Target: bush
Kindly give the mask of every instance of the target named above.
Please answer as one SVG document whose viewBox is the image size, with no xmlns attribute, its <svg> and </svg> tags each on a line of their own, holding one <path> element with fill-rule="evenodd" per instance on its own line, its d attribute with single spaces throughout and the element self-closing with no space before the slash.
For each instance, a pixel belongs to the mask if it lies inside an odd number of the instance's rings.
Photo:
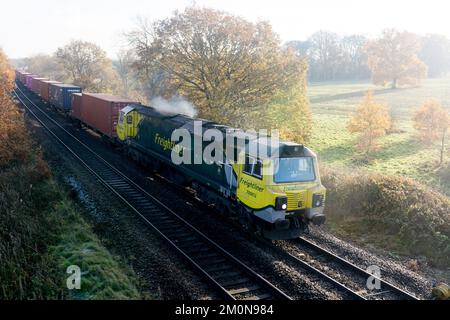
<svg viewBox="0 0 450 320">
<path fill-rule="evenodd" d="M 326 211 L 331 228 L 366 242 L 375 242 L 390 250 L 409 255 L 426 256 L 432 264 L 439 266 L 448 266 L 450 262 L 450 199 L 443 195 L 423 185 L 408 178 L 371 173 L 364 173 L 326 167 L 322 169 L 323 183 L 327 188 L 328 192 Z"/>
</svg>

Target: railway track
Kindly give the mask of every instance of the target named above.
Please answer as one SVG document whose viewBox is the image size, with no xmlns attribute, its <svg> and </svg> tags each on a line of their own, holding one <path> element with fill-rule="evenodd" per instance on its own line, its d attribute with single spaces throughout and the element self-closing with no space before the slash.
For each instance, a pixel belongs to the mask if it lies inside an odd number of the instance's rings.
<svg viewBox="0 0 450 320">
<path fill-rule="evenodd" d="M 242 262 L 205 235 L 125 175 L 68 131 L 31 100 L 19 86 L 14 91 L 15 96 L 35 119 L 78 161 L 100 182 L 141 218 L 146 224 L 164 239 L 177 251 L 198 271 L 227 298 L 234 300 L 291 300 L 291 298 Z"/>
<path fill-rule="evenodd" d="M 335 284 L 341 289 L 357 299 L 368 300 L 419 300 L 414 295 L 375 275 L 363 269 L 349 261 L 325 249 L 313 242 L 305 238 L 301 237 L 290 241 L 295 249 L 287 254 L 300 263 L 308 268 L 315 269 L 318 276 Z M 377 289 L 368 290 L 367 283 L 368 278 L 371 281 L 378 281 L 380 287 Z M 303 260 L 306 254 L 312 262 L 307 262 Z M 339 275 L 340 281 L 335 280 L 336 275 Z"/>
</svg>

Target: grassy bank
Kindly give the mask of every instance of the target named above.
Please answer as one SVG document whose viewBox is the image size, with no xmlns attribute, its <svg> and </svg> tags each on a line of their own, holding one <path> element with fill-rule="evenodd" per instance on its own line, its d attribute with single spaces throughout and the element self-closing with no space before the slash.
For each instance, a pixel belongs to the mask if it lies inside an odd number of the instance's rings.
<svg viewBox="0 0 450 320">
<path fill-rule="evenodd" d="M 31 141 L 26 131 L 22 115 L 18 111 L 17 107 L 7 96 L 2 96 L 0 112 L 0 299 L 137 299 L 141 297 L 135 285 L 136 281 L 132 270 L 124 263 L 109 253 L 80 214 L 80 210 L 63 189 L 53 178 L 39 150 Z M 66 271 L 69 265 L 78 265 L 82 273 L 80 290 L 68 290 L 66 282 L 69 275 Z"/>
</svg>

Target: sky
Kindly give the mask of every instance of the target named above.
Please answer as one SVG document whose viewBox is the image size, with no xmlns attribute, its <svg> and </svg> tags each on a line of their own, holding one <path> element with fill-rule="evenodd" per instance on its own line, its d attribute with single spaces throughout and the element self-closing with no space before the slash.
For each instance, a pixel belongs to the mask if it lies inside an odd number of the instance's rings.
<svg viewBox="0 0 450 320">
<path fill-rule="evenodd" d="M 442 0 L 307 0 L 190 0 L 23 0 L 1 0 L 0 10 L 0 45 L 10 58 L 21 58 L 40 53 L 52 53 L 58 48 L 73 40 L 82 40 L 95 42 L 108 52 L 109 57 L 114 58 L 118 51 L 127 46 L 123 33 L 134 28 L 138 17 L 143 17 L 152 20 L 166 18 L 175 10 L 181 10 L 193 4 L 223 10 L 255 22 L 263 20 L 270 22 L 283 41 L 296 40 L 304 40 L 315 31 L 322 30 L 332 31 L 342 35 L 357 33 L 372 37 L 376 36 L 382 29 L 391 27 L 420 34 L 439 33 L 450 37 L 449 1 Z"/>
</svg>

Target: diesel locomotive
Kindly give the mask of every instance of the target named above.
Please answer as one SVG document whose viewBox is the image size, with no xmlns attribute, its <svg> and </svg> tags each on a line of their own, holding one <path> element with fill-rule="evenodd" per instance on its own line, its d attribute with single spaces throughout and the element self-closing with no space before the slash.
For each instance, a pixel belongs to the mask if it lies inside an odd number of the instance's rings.
<svg viewBox="0 0 450 320">
<path fill-rule="evenodd" d="M 145 106 L 110 95 L 80 93 L 77 88 L 45 80 L 36 76 L 17 71 L 18 82 L 29 89 L 34 81 L 41 81 L 43 90 L 49 90 L 50 94 L 35 92 L 46 102 L 52 104 L 79 123 L 95 130 L 127 152 L 134 160 L 143 163 L 166 176 L 176 183 L 194 190 L 197 197 L 214 207 L 216 211 L 239 221 L 242 225 L 266 238 L 274 240 L 295 238 L 305 232 L 310 224 L 321 225 L 325 220 L 324 210 L 326 191 L 321 182 L 316 154 L 304 145 L 285 141 L 278 141 L 274 144 L 270 136 L 247 132 L 202 119 L 197 119 L 180 114 L 162 112 L 150 106 Z M 212 130 L 233 141 L 230 148 L 229 143 L 222 143 L 222 147 L 216 147 L 211 154 L 213 159 L 208 159 L 203 156 L 210 148 L 211 144 L 203 138 Z M 52 93 L 59 88 L 63 88 L 61 97 L 52 99 Z M 200 160 L 176 162 L 173 158 Z M 177 139 L 173 137 L 176 132 L 184 133 Z M 71 97 L 71 101 L 67 100 L 66 94 Z"/>
<path fill-rule="evenodd" d="M 288 239 L 297 237 L 304 232 L 310 222 L 319 226 L 324 220 L 325 189 L 321 183 L 316 155 L 304 145 L 282 141 L 275 144 L 270 141 L 271 137 L 251 134 L 206 120 L 192 118 L 179 114 L 164 113 L 151 107 L 139 105 L 130 105 L 120 110 L 117 131 L 119 142 L 125 146 L 134 160 L 152 165 L 156 171 L 164 171 L 180 184 L 191 187 L 200 198 L 215 206 L 218 212 L 238 218 L 245 226 L 254 230 L 269 239 Z M 218 157 L 221 161 L 209 161 L 203 156 L 209 144 L 203 140 L 207 130 L 215 129 L 225 137 L 234 141 L 230 149 L 222 142 L 223 147 L 214 151 L 222 153 Z M 183 130 L 189 134 L 189 143 L 183 145 L 174 139 L 173 134 L 177 130 Z M 174 153 L 184 153 L 183 157 L 192 161 L 174 164 L 173 157 Z M 195 146 L 195 141 L 200 141 L 200 148 Z M 196 157 L 201 160 L 193 164 Z M 200 128 L 196 133 L 195 124 Z M 264 149 L 264 155 L 258 151 Z"/>
</svg>

